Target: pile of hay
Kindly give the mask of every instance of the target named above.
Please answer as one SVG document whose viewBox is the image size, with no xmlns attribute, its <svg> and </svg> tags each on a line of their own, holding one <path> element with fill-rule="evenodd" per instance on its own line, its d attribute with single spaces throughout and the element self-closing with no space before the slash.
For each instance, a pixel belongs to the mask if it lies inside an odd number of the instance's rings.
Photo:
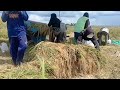
<svg viewBox="0 0 120 90">
<path fill-rule="evenodd" d="M 95 74 L 99 71 L 101 67 L 100 66 L 100 62 L 104 59 L 100 52 L 93 48 L 88 46 L 76 45 L 61 44 L 48 42 L 40 42 L 28 52 L 28 61 L 31 60 L 40 60 L 41 62 L 44 61 L 44 64 L 45 65 L 42 65 L 43 63 L 41 63 L 40 67 L 44 66 L 44 70 L 45 70 L 45 75 L 47 74 L 49 77 L 46 78 L 72 78 L 76 76 L 85 75 Z M 42 68 L 41 70 L 43 70 Z"/>
<path fill-rule="evenodd" d="M 111 45 L 109 46 L 101 46 L 101 51 L 102 53 L 105 57 L 106 58 L 104 67 L 102 68 L 96 77 L 99 79 L 99 78 L 102 79 L 120 79 L 120 46 L 117 46 Z"/>
</svg>

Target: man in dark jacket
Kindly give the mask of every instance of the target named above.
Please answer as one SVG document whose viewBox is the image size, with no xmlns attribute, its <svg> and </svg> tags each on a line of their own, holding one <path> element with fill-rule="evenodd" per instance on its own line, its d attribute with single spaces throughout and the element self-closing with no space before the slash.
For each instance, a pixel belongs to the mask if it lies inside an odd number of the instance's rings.
<svg viewBox="0 0 120 90">
<path fill-rule="evenodd" d="M 78 41 L 82 43 L 82 40 L 91 40 L 94 45 L 96 49 L 100 49 L 99 46 L 99 44 L 96 37 L 95 36 L 93 29 L 92 29 L 90 25 L 82 34 L 81 32 L 81 36 L 78 37 Z"/>
<path fill-rule="evenodd" d="M 52 42 L 54 42 L 54 40 L 56 43 L 60 43 L 61 42 L 61 38 L 60 25 L 61 22 L 57 17 L 55 13 L 52 13 L 51 16 L 50 20 L 48 24 L 48 25 L 50 28 L 49 40 Z M 55 40 L 55 36 L 56 38 L 56 42 Z"/>
<path fill-rule="evenodd" d="M 2 18 L 1 16 L 3 22 L 7 22 L 7 26 L 8 34 L 10 45 L 10 53 L 12 57 L 13 62 L 15 66 L 18 65 L 20 65 L 23 61 L 24 54 L 27 47 L 27 41 L 26 32 L 26 28 L 24 22 L 25 21 L 29 20 L 28 19 L 28 13 L 27 15 L 26 11 L 3 11 L 2 16 Z"/>
</svg>

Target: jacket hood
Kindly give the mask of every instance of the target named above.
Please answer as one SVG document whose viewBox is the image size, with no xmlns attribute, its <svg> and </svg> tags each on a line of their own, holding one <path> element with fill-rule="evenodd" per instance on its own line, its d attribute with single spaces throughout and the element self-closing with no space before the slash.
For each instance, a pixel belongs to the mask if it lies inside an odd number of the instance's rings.
<svg viewBox="0 0 120 90">
<path fill-rule="evenodd" d="M 54 13 L 52 13 L 51 16 L 51 18 L 57 18 L 57 15 Z"/>
</svg>

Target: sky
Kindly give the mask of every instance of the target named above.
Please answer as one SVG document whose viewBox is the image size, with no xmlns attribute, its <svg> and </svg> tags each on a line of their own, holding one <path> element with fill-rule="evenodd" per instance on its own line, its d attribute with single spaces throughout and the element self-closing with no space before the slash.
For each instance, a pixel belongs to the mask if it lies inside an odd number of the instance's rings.
<svg viewBox="0 0 120 90">
<path fill-rule="evenodd" d="M 119 26 L 120 24 L 120 11 L 60 11 L 60 17 L 59 16 L 59 11 L 27 11 L 27 12 L 29 16 L 29 20 L 36 21 L 40 22 L 47 23 L 49 22 L 51 13 L 56 13 L 58 18 L 60 18 L 60 20 L 63 20 L 61 21 L 67 24 L 74 23 L 76 23 L 79 18 L 85 13 L 83 12 L 88 12 L 90 17 L 90 21 L 91 25 L 95 25 L 110 26 Z M 2 12 L 3 11 L 0 11 L 0 16 Z"/>
</svg>

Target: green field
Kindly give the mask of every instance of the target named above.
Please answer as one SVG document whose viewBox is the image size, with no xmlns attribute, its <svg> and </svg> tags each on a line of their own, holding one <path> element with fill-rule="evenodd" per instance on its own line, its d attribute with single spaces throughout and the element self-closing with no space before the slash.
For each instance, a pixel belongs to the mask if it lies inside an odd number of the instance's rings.
<svg viewBox="0 0 120 90">
<path fill-rule="evenodd" d="M 110 37 L 113 41 L 115 39 L 116 40 L 120 40 L 120 27 L 116 26 L 117 27 L 112 27 L 108 26 L 110 27 L 106 27 L 109 28 L 110 32 Z M 96 35 L 97 33 L 102 27 L 103 26 L 92 26 L 92 27 L 94 31 Z M 68 32 L 66 33 L 71 34 L 69 33 L 74 32 L 74 26 L 68 26 Z"/>
</svg>

